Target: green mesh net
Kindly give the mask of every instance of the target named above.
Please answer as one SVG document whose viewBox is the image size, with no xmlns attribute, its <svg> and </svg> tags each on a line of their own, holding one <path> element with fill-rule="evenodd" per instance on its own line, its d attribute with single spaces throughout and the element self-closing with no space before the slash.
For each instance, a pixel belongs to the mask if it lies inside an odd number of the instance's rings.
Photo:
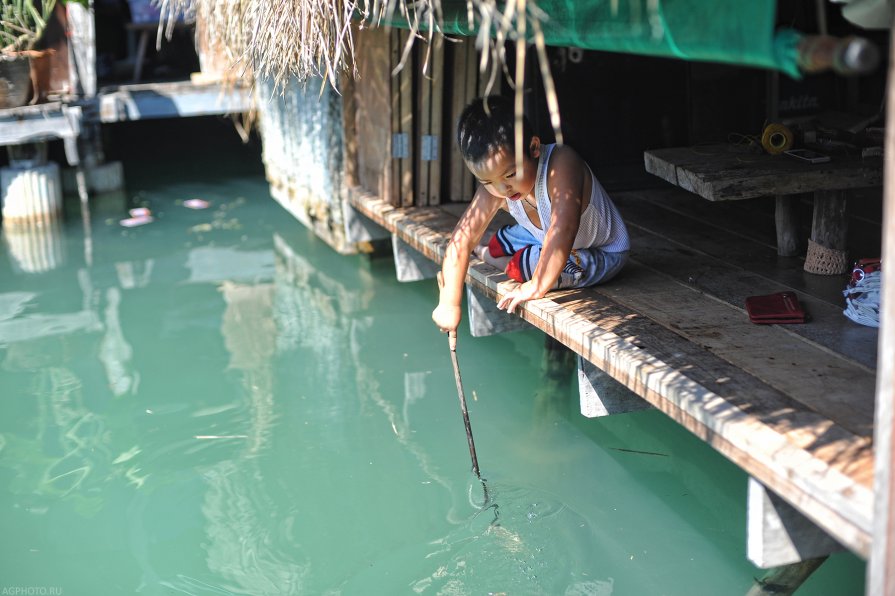
<svg viewBox="0 0 895 596">
<path fill-rule="evenodd" d="M 800 77 L 796 49 L 800 34 L 790 29 L 775 30 L 776 0 L 535 0 L 529 0 L 544 16 L 541 22 L 545 40 L 548 45 L 669 57 L 691 60 L 719 62 L 776 69 L 796 78 Z M 466 2 L 462 0 L 442 0 L 444 33 L 460 35 L 475 35 L 480 24 L 478 20 L 470 29 Z M 407 28 L 407 22 L 396 18 L 389 25 Z"/>
</svg>

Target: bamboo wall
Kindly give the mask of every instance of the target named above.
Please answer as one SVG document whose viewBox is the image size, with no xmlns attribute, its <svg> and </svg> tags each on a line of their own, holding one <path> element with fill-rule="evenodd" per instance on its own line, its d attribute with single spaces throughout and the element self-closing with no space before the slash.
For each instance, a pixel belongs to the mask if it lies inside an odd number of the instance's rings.
<svg viewBox="0 0 895 596">
<path fill-rule="evenodd" d="M 407 51 L 408 32 L 374 28 L 356 31 L 359 78 L 350 91 L 354 95 L 346 102 L 354 112 L 354 118 L 346 115 L 347 162 L 356 163 L 356 185 L 398 207 L 439 205 L 443 203 L 469 201 L 474 189 L 473 178 L 461 159 L 454 140 L 456 120 L 466 104 L 481 93 L 482 85 L 477 67 L 478 56 L 471 38 L 448 42 L 438 36 L 430 46 L 420 39 Z"/>
</svg>

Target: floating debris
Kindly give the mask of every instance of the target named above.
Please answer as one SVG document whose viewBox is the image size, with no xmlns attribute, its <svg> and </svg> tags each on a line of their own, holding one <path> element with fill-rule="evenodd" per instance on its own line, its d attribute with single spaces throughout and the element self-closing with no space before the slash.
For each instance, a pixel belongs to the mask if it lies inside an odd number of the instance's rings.
<svg viewBox="0 0 895 596">
<path fill-rule="evenodd" d="M 210 206 L 210 202 L 202 199 L 195 198 L 183 201 L 183 206 L 192 209 L 196 210 L 205 209 Z"/>
<path fill-rule="evenodd" d="M 145 207 L 137 207 L 129 210 L 128 213 L 130 217 L 119 221 L 119 224 L 124 227 L 135 227 L 144 225 L 153 222 L 154 220 L 150 209 Z"/>
<path fill-rule="evenodd" d="M 150 215 L 144 216 L 132 217 L 120 220 L 119 224 L 124 227 L 136 227 L 148 224 L 153 222 L 154 218 Z"/>
<path fill-rule="evenodd" d="M 655 452 L 646 451 L 623 448 L 611 447 L 609 448 L 621 452 L 631 453 L 649 455 L 655 456 L 668 457 L 668 454 Z"/>
</svg>

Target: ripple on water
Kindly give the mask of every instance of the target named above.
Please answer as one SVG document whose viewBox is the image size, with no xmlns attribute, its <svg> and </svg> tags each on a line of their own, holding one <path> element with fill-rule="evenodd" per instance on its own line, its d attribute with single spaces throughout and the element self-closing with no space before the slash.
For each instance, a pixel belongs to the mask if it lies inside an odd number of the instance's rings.
<svg viewBox="0 0 895 596">
<path fill-rule="evenodd" d="M 599 580 L 601 569 L 599 561 L 592 560 L 594 533 L 589 521 L 552 495 L 526 487 L 502 485 L 488 482 L 492 505 L 471 515 L 449 534 L 425 544 L 410 545 L 378 560 L 366 571 L 343 586 L 349 594 L 353 586 L 377 586 L 383 589 L 406 590 L 409 586 L 415 593 L 432 594 L 506 593 L 511 594 L 557 594 L 601 596 L 612 594 L 612 578 Z"/>
</svg>

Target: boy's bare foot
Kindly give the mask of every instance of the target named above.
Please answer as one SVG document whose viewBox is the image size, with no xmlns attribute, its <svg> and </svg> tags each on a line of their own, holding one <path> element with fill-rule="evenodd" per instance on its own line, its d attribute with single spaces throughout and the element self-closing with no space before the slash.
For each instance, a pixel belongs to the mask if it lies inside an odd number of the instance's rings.
<svg viewBox="0 0 895 596">
<path fill-rule="evenodd" d="M 479 245 L 473 250 L 473 254 L 481 260 L 501 270 L 505 270 L 507 265 L 512 257 L 507 256 L 503 257 L 492 257 L 487 245 Z"/>
</svg>

